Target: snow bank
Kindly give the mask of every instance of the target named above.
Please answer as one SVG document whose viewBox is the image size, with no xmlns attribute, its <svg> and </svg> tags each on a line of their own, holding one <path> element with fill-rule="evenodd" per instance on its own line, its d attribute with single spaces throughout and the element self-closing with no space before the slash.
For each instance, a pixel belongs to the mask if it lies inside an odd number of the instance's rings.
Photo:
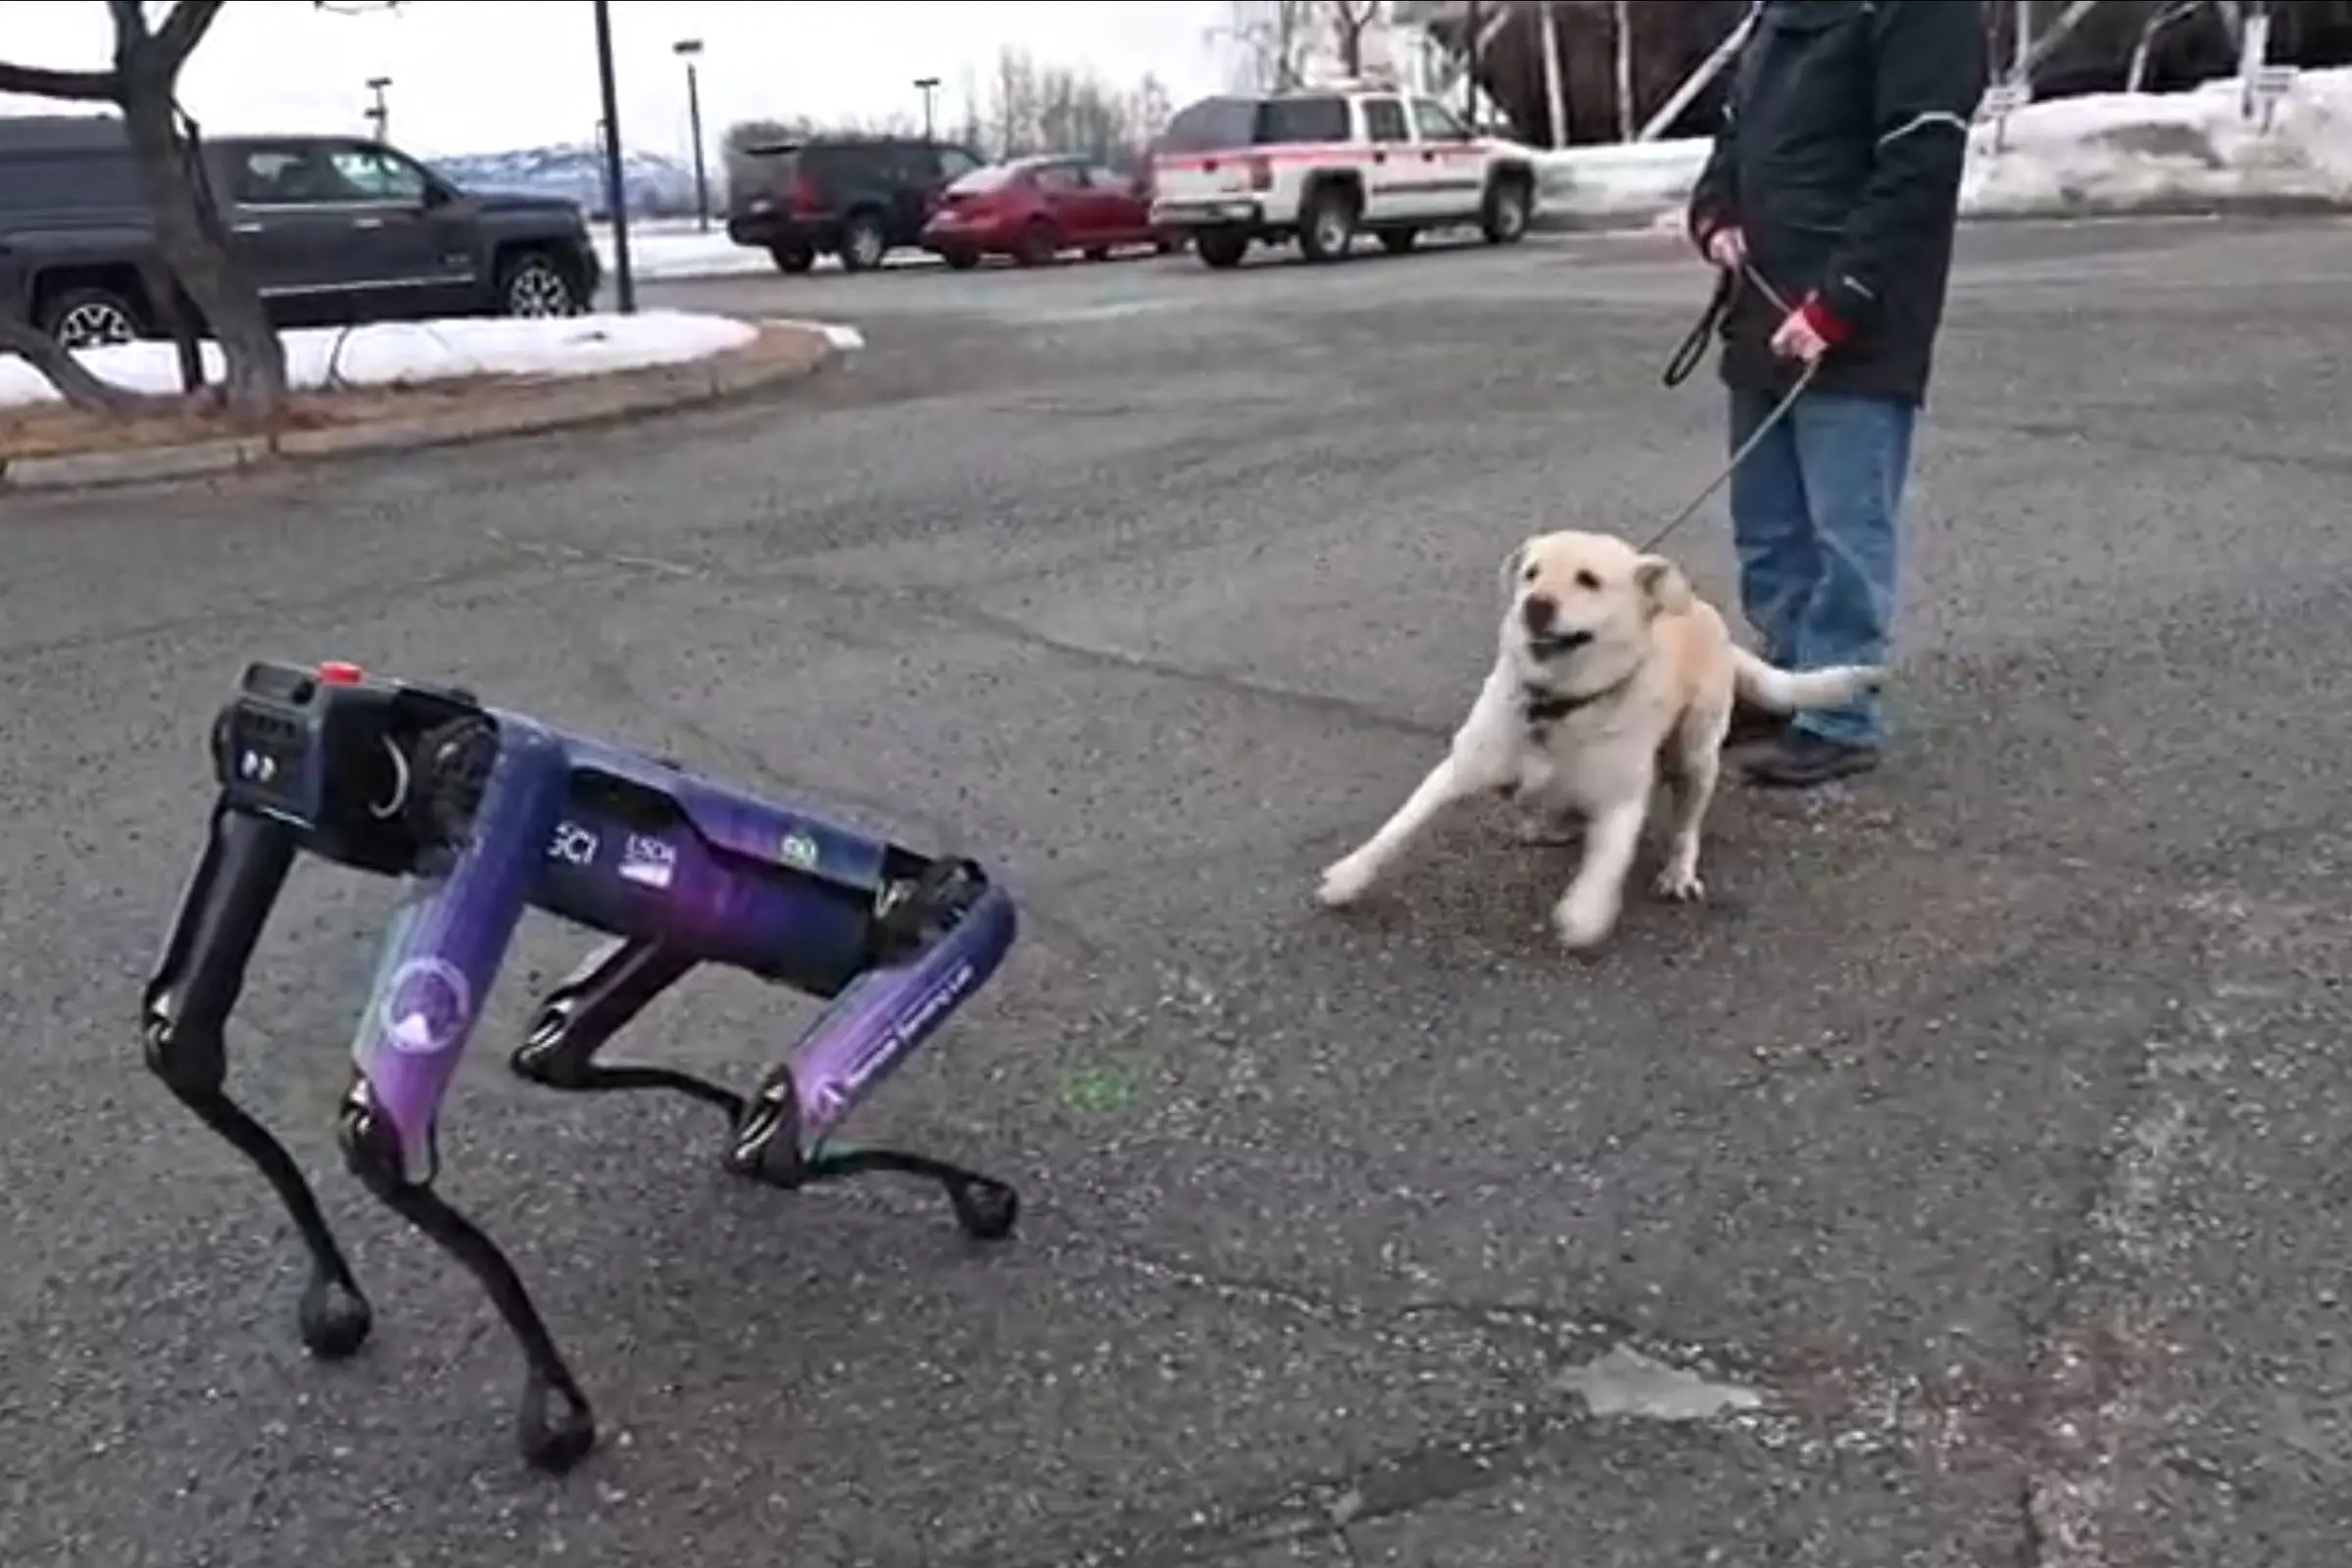
<svg viewBox="0 0 2352 1568">
<path fill-rule="evenodd" d="M 2161 95 L 2098 94 L 2030 106 L 2009 119 L 2003 150 L 1995 151 L 1992 125 L 1977 126 L 1962 200 L 1971 215 L 2017 216 L 2216 206 L 2244 202 L 2316 201 L 2352 205 L 2352 68 L 2303 73 L 2276 110 L 2270 131 L 2240 114 L 2240 84 L 2233 78 L 2209 81 L 2188 92 Z"/>
<path fill-rule="evenodd" d="M 1685 205 L 1709 152 L 1709 143 L 1698 138 L 1640 143 L 1605 144 L 1536 153 L 1540 212 L 1544 218 L 1567 217 L 1581 221 L 1639 220 Z"/>
<path fill-rule="evenodd" d="M 2258 120 L 2240 117 L 2240 84 L 2231 76 L 2178 94 L 2097 94 L 2030 105 L 2009 117 L 1999 149 L 1989 120 L 1974 127 L 1961 206 L 1970 217 L 2022 217 L 2204 208 L 2250 202 L 2327 202 L 2352 207 L 2352 68 L 2303 72 L 2264 133 Z M 1642 222 L 1684 207 L 1709 147 L 1701 138 L 1642 144 L 1594 146 L 1538 153 L 1544 218 L 1574 222 Z"/>
<path fill-rule="evenodd" d="M 751 274 L 780 275 L 768 251 L 735 244 L 717 220 L 710 231 L 702 232 L 694 220 L 669 220 L 629 225 L 632 275 L 639 281 Z M 609 278 L 616 265 L 610 225 L 591 224 L 592 237 Z M 937 260 L 926 253 L 903 249 L 892 251 L 883 264 L 889 268 L 932 264 Z M 837 258 L 819 258 L 814 270 L 839 269 Z"/>
<path fill-rule="evenodd" d="M 651 310 L 634 316 L 434 320 L 289 330 L 283 334 L 290 380 L 298 391 L 339 386 L 383 386 L 485 375 L 572 376 L 689 362 L 742 347 L 757 337 L 756 327 L 731 318 Z M 156 394 L 174 394 L 180 386 L 175 350 L 170 343 L 141 342 L 83 351 L 76 356 L 95 375 L 130 390 Z M 56 401 L 55 389 L 21 360 L 0 357 L 0 407 Z M 209 378 L 219 378 L 222 365 L 216 345 L 205 343 L 202 351 Z"/>
</svg>

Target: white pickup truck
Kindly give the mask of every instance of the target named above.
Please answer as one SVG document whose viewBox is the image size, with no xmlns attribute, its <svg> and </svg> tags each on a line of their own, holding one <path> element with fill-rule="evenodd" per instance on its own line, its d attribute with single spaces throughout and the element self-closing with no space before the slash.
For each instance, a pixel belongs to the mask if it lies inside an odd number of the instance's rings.
<svg viewBox="0 0 2352 1568">
<path fill-rule="evenodd" d="M 1528 148 L 1474 135 L 1444 104 L 1397 90 L 1348 85 L 1260 95 L 1220 95 L 1195 102 L 1173 118 L 1154 151 L 1152 223 L 1160 231 L 1189 238 L 1205 265 L 1220 269 L 1240 266 L 1250 244 L 1297 242 L 1306 260 L 1323 263 L 1345 257 L 1358 233 L 1373 233 L 1394 253 L 1408 250 L 1423 230 L 1476 225 L 1491 244 L 1513 243 L 1525 235 L 1535 207 L 1538 177 Z"/>
</svg>

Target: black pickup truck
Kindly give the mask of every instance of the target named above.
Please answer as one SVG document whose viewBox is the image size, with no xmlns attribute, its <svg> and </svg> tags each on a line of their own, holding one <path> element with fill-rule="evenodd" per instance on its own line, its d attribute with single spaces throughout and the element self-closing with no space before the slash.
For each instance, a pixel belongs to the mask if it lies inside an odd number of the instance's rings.
<svg viewBox="0 0 2352 1568">
<path fill-rule="evenodd" d="M 206 171 L 231 237 L 273 320 L 287 327 L 482 315 L 577 315 L 591 307 L 600 279 L 600 262 L 576 203 L 465 191 L 390 146 L 352 136 L 226 136 L 203 142 Z M 122 122 L 111 117 L 0 118 L 0 315 L 32 324 L 71 348 L 160 336 L 166 324 L 141 281 L 140 262 L 150 251 L 152 226 Z"/>
</svg>

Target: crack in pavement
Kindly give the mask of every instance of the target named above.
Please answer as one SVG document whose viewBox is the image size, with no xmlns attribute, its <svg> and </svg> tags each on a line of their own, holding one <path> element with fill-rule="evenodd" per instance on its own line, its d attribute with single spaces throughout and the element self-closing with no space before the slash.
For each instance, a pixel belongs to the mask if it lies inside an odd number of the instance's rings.
<svg viewBox="0 0 2352 1568">
<path fill-rule="evenodd" d="M 1566 1443 L 1620 1421 L 1658 1422 L 1761 1438 L 1769 1448 L 1788 1446 L 1810 1422 L 1806 1412 L 1746 1382 L 1719 1381 L 1709 1368 L 1723 1359 L 1694 1345 L 1665 1345 L 1611 1320 L 1523 1304 L 1421 1299 L 1383 1305 L 1258 1278 L 1221 1275 L 1089 1236 L 1050 1245 L 1049 1251 L 1105 1261 L 1180 1291 L 1197 1292 L 1263 1313 L 1294 1316 L 1384 1340 L 1424 1324 L 1466 1331 L 1476 1343 L 1500 1334 L 1540 1348 L 1530 1398 L 1423 1436 L 1405 1447 L 1342 1471 L 1306 1475 L 1235 1502 L 1200 1505 L 1177 1519 L 1137 1524 L 1093 1545 L 1045 1559 L 1023 1558 L 1026 1568 L 1200 1568 L 1285 1544 L 1323 1540 L 1352 1562 L 1351 1526 L 1401 1517 L 1433 1504 L 1491 1490 L 1544 1469 Z M 972 1561 L 1004 1568 L 1004 1560 L 984 1554 Z M 1834 1446 L 1848 1451 L 1868 1446 L 1848 1440 Z"/>
<path fill-rule="evenodd" d="M 2119 1524 L 2117 1485 L 2132 1441 L 2146 1434 L 2150 1374 L 2176 1350 L 2163 1332 L 2161 1293 L 2180 1227 L 2165 1215 L 2203 1141 L 2206 1105 L 2232 1061 L 2230 1004 L 2261 992 L 2227 978 L 2234 952 L 2224 952 L 2200 998 L 2169 1003 L 2170 1024 L 2147 1039 L 2124 1092 L 2078 1224 L 2070 1228 L 2061 1252 L 2055 1300 L 2029 1338 L 2038 1347 L 2018 1389 L 1984 1391 L 1946 1409 L 1933 1445 L 1941 1456 L 1971 1445 L 2002 1447 L 2018 1462 L 2021 1522 L 2028 1568 L 2121 1568 L 2138 1555 Z M 2253 908 L 2242 899 L 2190 893 L 2176 906 L 2236 935 L 2241 948 L 2261 946 L 2263 922 L 2291 924 L 2310 909 Z"/>
</svg>

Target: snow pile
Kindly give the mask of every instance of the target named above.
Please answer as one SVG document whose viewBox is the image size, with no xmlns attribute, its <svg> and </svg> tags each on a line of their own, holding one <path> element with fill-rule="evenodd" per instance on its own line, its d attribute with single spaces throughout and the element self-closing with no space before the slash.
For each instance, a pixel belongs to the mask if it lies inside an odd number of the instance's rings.
<svg viewBox="0 0 2352 1568">
<path fill-rule="evenodd" d="M 299 391 L 340 386 L 387 386 L 489 375 L 577 376 L 695 361 L 743 347 L 757 338 L 757 327 L 732 318 L 651 310 L 634 316 L 585 316 L 576 318 L 455 319 L 290 330 L 282 333 L 291 384 Z M 180 390 L 176 352 L 169 342 L 140 342 L 82 351 L 75 356 L 94 375 L 134 392 L 169 395 Z M 0 407 L 56 401 L 57 394 L 44 378 L 15 357 L 0 358 Z M 201 345 L 208 378 L 217 381 L 223 371 L 217 345 Z"/>
<path fill-rule="evenodd" d="M 2211 208 L 2239 203 L 2323 202 L 2352 206 L 2352 68 L 2301 72 L 2265 131 L 2258 119 L 2241 115 L 2241 84 L 2230 76 L 2180 94 L 2095 94 L 2030 105 L 2010 116 L 2000 141 L 1989 119 L 1973 127 L 1962 208 L 1971 217 L 2021 217 Z M 1709 151 L 1703 138 L 1638 144 L 1593 146 L 1539 153 L 1543 215 L 1575 222 L 1645 221 L 1684 207 Z"/>
<path fill-rule="evenodd" d="M 1704 139 L 1676 140 L 1596 145 L 1537 153 L 1540 211 L 1544 218 L 1569 217 L 1582 221 L 1634 220 L 1646 219 L 1662 210 L 1684 207 L 1711 149 Z"/>
<path fill-rule="evenodd" d="M 2246 202 L 2312 201 L 2352 204 L 2352 68 L 2303 73 L 2276 108 L 2270 130 L 2241 113 L 2241 85 L 2234 77 L 2213 80 L 2180 94 L 2096 94 L 2030 106 L 2010 118 L 2000 151 L 1990 123 L 1977 126 L 1962 200 L 1971 215 L 2013 216 L 2208 207 Z"/>
</svg>

